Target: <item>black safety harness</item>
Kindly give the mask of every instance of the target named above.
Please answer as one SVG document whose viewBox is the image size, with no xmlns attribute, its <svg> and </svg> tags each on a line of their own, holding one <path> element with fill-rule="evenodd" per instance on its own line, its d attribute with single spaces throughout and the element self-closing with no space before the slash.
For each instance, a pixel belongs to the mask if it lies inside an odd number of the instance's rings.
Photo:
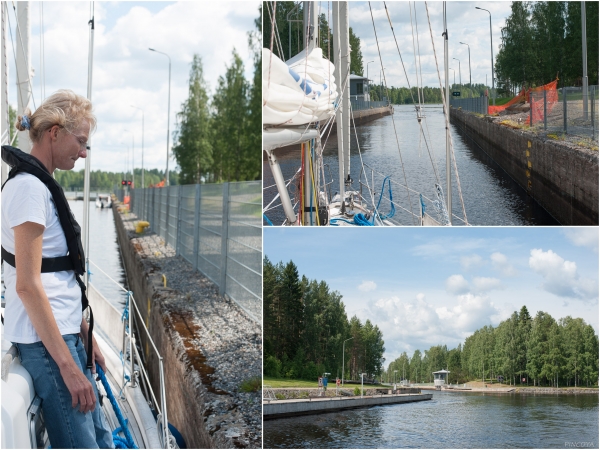
<svg viewBox="0 0 600 450">
<path fill-rule="evenodd" d="M 7 182 L 21 172 L 28 173 L 41 180 L 51 193 L 58 215 L 61 226 L 65 235 L 68 249 L 68 255 L 52 258 L 42 258 L 41 273 L 56 272 L 60 271 L 73 270 L 82 295 L 81 297 L 82 311 L 86 309 L 89 305 L 86 293 L 86 287 L 81 277 L 85 272 L 85 258 L 81 238 L 81 229 L 70 209 L 62 188 L 40 161 L 33 156 L 11 146 L 3 145 L 1 153 L 2 158 L 11 168 L 7 180 L 2 186 L 2 190 Z M 93 350 L 92 335 L 94 324 L 93 314 L 90 306 L 89 310 L 90 316 L 87 344 L 87 368 L 92 369 L 92 354 Z M 16 268 L 15 256 L 2 247 L 1 256 L 3 261 Z"/>
</svg>

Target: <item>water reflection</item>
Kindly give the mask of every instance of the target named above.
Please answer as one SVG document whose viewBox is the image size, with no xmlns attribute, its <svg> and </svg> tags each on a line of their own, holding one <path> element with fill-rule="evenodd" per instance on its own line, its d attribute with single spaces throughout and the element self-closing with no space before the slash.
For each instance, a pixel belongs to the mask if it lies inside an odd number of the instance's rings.
<svg viewBox="0 0 600 450">
<path fill-rule="evenodd" d="M 317 415 L 264 421 L 264 448 L 273 448 L 564 448 L 567 442 L 592 442 L 594 448 L 598 448 L 598 395 L 542 395 L 453 393 L 435 392 L 432 401 L 386 406 Z"/>
<path fill-rule="evenodd" d="M 103 271 L 107 273 L 113 280 L 118 281 L 122 286 L 127 286 L 126 277 L 121 259 L 112 209 L 95 208 L 95 202 L 90 202 L 90 220 L 89 259 Z M 122 310 L 125 303 L 125 293 L 91 264 L 91 282 L 113 305 Z M 83 227 L 83 201 L 69 200 L 69 205 L 78 223 Z"/>
<path fill-rule="evenodd" d="M 361 170 L 361 154 L 364 163 L 402 183 L 406 177 L 408 186 L 430 198 L 435 199 L 434 183 L 438 182 L 445 188 L 445 145 L 444 120 L 441 108 L 431 104 L 425 110 L 426 119 L 421 130 L 415 118 L 413 106 L 395 106 L 395 114 L 375 120 L 352 131 L 351 144 L 351 177 L 355 180 L 353 188 L 359 190 L 358 180 Z M 469 140 L 460 136 L 455 127 L 451 125 L 452 136 L 466 212 L 469 222 L 474 225 L 557 225 L 556 221 L 542 208 L 496 164 Z M 332 134 L 326 142 L 324 153 L 324 163 L 328 165 L 334 180 L 331 188 L 333 193 L 337 192 L 338 179 L 337 136 Z M 418 194 L 408 193 L 405 188 L 393 185 L 393 198 L 405 208 L 415 213 L 419 211 Z M 285 179 L 291 178 L 300 165 L 300 152 L 277 153 Z M 462 218 L 462 209 L 459 198 L 457 182 L 453 173 L 453 212 Z M 281 224 L 285 218 L 280 208 L 266 214 L 274 224 Z M 269 165 L 264 163 L 264 186 L 275 184 Z M 410 215 L 397 212 L 395 219 L 405 225 L 413 225 Z M 264 192 L 264 205 L 268 204 L 278 192 L 273 188 Z M 382 178 L 375 176 L 375 190 L 379 196 Z M 367 178 L 371 184 L 370 171 Z M 461 225 L 456 219 L 454 225 Z M 327 171 L 328 182 L 330 177 Z"/>
</svg>

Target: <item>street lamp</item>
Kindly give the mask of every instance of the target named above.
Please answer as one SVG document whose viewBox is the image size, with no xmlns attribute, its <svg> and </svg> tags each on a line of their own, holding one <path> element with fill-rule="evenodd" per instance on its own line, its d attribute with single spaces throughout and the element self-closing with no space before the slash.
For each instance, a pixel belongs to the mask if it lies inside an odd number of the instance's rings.
<svg viewBox="0 0 600 450">
<path fill-rule="evenodd" d="M 469 86 L 472 87 L 471 80 L 471 72 L 470 55 L 470 48 L 469 44 L 468 44 L 461 42 L 460 43 L 460 44 L 467 45 L 468 49 L 469 61 L 469 69 L 470 79 Z"/>
<path fill-rule="evenodd" d="M 370 82 L 368 74 L 368 65 L 373 62 L 375 62 L 374 60 L 366 63 L 367 73 L 367 81 L 369 96 L 369 108 L 370 106 Z"/>
<path fill-rule="evenodd" d="M 398 371 L 399 370 L 394 370 L 394 386 L 396 383 L 396 374 Z"/>
<path fill-rule="evenodd" d="M 167 156 L 165 178 L 165 186 L 169 186 L 169 172 L 168 168 L 169 164 L 169 149 L 170 131 L 169 126 L 170 128 L 170 101 L 171 79 L 171 59 L 169 55 L 163 52 L 161 52 L 150 47 L 149 50 L 158 53 L 165 55 L 169 60 L 169 76 L 168 99 L 168 114 L 167 137 Z"/>
<path fill-rule="evenodd" d="M 344 386 L 344 382 L 345 364 L 345 359 L 344 361 L 345 355 L 345 342 L 349 341 L 350 340 L 354 338 L 352 337 L 348 339 L 346 339 L 343 343 L 343 359 L 342 378 L 342 387 Z"/>
<path fill-rule="evenodd" d="M 492 34 L 492 30 L 491 13 L 489 10 L 478 7 L 475 7 L 475 9 L 483 10 L 488 12 L 490 17 L 490 43 L 491 55 L 492 77 L 492 91 L 493 105 L 495 105 L 495 100 L 494 79 L 494 64 L 493 53 Z"/>
<path fill-rule="evenodd" d="M 364 377 L 366 374 L 367 373 L 363 373 L 359 374 L 361 375 L 361 398 L 363 397 L 364 389 L 363 390 L 364 381 Z"/>
<path fill-rule="evenodd" d="M 142 113 L 142 164 L 142 172 L 141 179 L 142 189 L 145 188 L 144 179 L 144 110 L 140 108 L 133 105 L 129 105 L 133 108 L 140 110 Z"/>
<path fill-rule="evenodd" d="M 461 71 L 460 64 L 460 60 L 456 58 L 453 58 L 453 59 L 458 61 L 459 63 L 459 83 L 461 86 L 462 87 Z"/>
<path fill-rule="evenodd" d="M 451 68 L 449 68 L 449 70 L 453 70 L 454 76 L 454 83 L 452 84 L 455 84 L 455 70 Z"/>
</svg>

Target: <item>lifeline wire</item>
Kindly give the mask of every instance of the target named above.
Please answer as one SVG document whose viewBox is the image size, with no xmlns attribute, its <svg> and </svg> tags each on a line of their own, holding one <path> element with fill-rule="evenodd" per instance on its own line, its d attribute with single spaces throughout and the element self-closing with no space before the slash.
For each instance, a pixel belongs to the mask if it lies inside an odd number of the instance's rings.
<svg viewBox="0 0 600 450">
<path fill-rule="evenodd" d="M 385 84 L 386 88 L 386 92 L 389 100 L 389 93 L 387 89 L 387 82 L 380 51 L 379 44 L 374 21 L 371 5 L 369 1 L 369 5 L 372 21 L 373 27 L 376 39 L 379 57 L 380 61 Z M 395 123 L 392 116 L 392 122 L 394 129 L 400 160 L 405 183 L 408 188 L 408 184 L 405 172 L 405 168 L 403 163 L 398 136 Z M 409 203 L 413 217 L 413 225 L 414 223 L 414 213 L 412 210 L 412 203 L 410 197 L 410 193 L 407 189 L 407 194 Z"/>
</svg>

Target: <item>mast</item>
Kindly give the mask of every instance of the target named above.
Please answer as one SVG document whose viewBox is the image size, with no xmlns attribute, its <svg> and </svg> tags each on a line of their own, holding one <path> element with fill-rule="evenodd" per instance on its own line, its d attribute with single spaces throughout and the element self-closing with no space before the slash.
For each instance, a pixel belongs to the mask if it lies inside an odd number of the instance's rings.
<svg viewBox="0 0 600 450">
<path fill-rule="evenodd" d="M 340 28 L 341 24 L 340 15 L 340 1 L 333 1 L 333 28 L 334 68 L 334 75 L 338 89 L 338 102 L 342 101 L 341 97 L 342 93 L 343 83 L 341 65 L 341 55 L 342 55 L 340 43 L 341 32 Z M 338 107 L 336 111 L 336 122 L 338 146 L 339 180 L 339 191 L 342 214 L 345 210 L 344 199 L 345 195 L 344 174 L 345 167 L 344 160 L 344 140 L 345 136 L 343 132 L 342 116 L 343 102 L 342 107 Z"/>
<path fill-rule="evenodd" d="M 315 202 L 314 187 L 312 179 L 312 174 L 316 173 L 313 162 L 311 166 L 312 156 L 313 141 L 309 141 L 304 144 L 304 188 L 303 192 L 304 204 L 304 210 L 301 215 L 303 219 L 304 225 L 318 225 L 316 222 L 316 213 L 318 206 Z M 316 2 L 305 1 L 303 4 L 303 23 L 305 51 L 307 57 L 318 45 L 318 14 L 316 6 Z"/>
<path fill-rule="evenodd" d="M 6 23 L 8 19 L 8 14 L 7 3 L 3 2 L 1 5 L 1 30 L 2 34 L 1 39 L 1 61 L 3 73 L 2 77 L 1 110 L 1 126 L 3 135 L 2 138 L 2 144 L 10 144 L 10 132 L 11 126 L 9 117 L 8 94 L 8 62 L 6 52 L 7 30 Z M 8 165 L 2 160 L 1 167 L 1 182 L 3 185 L 8 175 Z"/>
<path fill-rule="evenodd" d="M 349 29 L 349 22 L 348 1 L 340 2 L 339 18 L 340 22 L 340 47 L 342 56 L 340 61 L 342 80 L 346 81 L 346 88 L 343 94 L 342 103 L 343 114 L 342 115 L 342 121 L 344 137 L 344 170 L 343 175 L 344 181 L 349 180 L 350 174 L 350 122 L 351 118 L 350 105 L 350 58 Z"/>
<path fill-rule="evenodd" d="M 89 279 L 88 275 L 89 265 L 89 216 L 90 194 L 90 179 L 91 153 L 89 150 L 91 147 L 91 133 L 88 139 L 88 149 L 87 156 L 85 160 L 84 185 L 83 225 L 83 238 L 84 252 L 86 260 L 86 272 L 84 275 L 86 286 L 89 286 Z M 88 73 L 87 96 L 88 100 L 92 101 L 92 84 L 93 62 L 94 26 L 94 5 L 92 1 L 91 19 L 88 23 L 90 27 L 89 54 L 88 55 Z"/>
<path fill-rule="evenodd" d="M 452 223 L 452 195 L 451 172 L 451 147 L 450 140 L 449 117 L 450 112 L 449 87 L 448 40 L 447 20 L 446 13 L 446 3 L 444 1 L 443 6 L 444 45 L 444 59 L 445 81 L 445 90 L 446 94 L 445 101 L 445 111 L 448 116 L 446 123 L 446 191 L 447 207 L 449 222 L 450 226 Z"/>
<path fill-rule="evenodd" d="M 31 70 L 30 41 L 31 33 L 30 29 L 29 8 L 30 2 L 24 1 L 17 2 L 17 21 L 16 52 L 17 86 L 18 94 L 17 96 L 18 104 L 17 114 L 22 116 L 26 108 L 31 108 L 32 96 Z M 25 152 L 30 154 L 32 145 L 29 136 L 29 131 L 18 131 L 19 148 Z"/>
</svg>

